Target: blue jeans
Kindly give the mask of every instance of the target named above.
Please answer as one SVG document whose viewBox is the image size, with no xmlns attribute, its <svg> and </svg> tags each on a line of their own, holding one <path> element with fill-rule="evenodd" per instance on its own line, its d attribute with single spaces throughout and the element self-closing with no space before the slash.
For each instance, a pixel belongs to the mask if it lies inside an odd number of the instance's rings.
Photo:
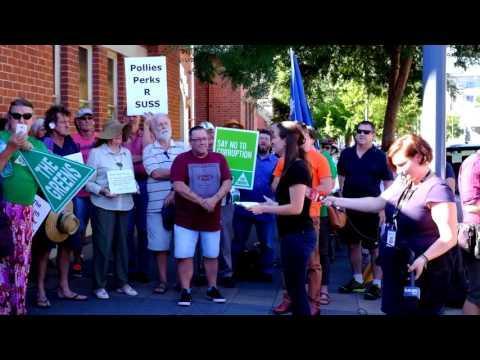
<svg viewBox="0 0 480 360">
<path fill-rule="evenodd" d="M 281 253 L 286 289 L 292 301 L 291 307 L 293 315 L 310 316 L 311 312 L 307 293 L 305 285 L 307 280 L 307 266 L 310 256 L 316 245 L 316 236 L 314 228 L 298 233 L 285 234 L 281 239 Z"/>
<path fill-rule="evenodd" d="M 74 212 L 75 216 L 79 219 L 80 223 L 79 228 L 75 235 L 72 236 L 72 249 L 77 253 L 81 253 L 83 247 L 83 243 L 88 222 L 92 219 L 93 213 L 93 206 L 90 200 L 90 197 L 81 197 L 77 196 L 73 198 Z"/>
<path fill-rule="evenodd" d="M 151 255 L 147 248 L 148 243 L 146 227 L 146 212 L 148 201 L 147 184 L 147 180 L 137 180 L 140 190 L 140 194 L 133 194 L 134 208 L 129 213 L 127 238 L 129 265 L 129 272 L 142 272 L 149 275 L 149 267 Z M 136 228 L 137 232 L 137 242 L 135 243 L 134 229 Z"/>
<path fill-rule="evenodd" d="M 275 258 L 274 250 L 275 228 L 276 225 L 274 217 L 271 221 L 258 221 L 255 216 L 244 216 L 235 211 L 233 224 L 234 234 L 232 245 L 232 255 L 233 269 L 236 270 L 240 255 L 245 249 L 245 245 L 249 238 L 252 226 L 254 225 L 257 233 L 257 238 L 261 245 L 261 260 L 262 272 L 266 274 L 272 274 L 273 270 L 274 256 Z"/>
</svg>

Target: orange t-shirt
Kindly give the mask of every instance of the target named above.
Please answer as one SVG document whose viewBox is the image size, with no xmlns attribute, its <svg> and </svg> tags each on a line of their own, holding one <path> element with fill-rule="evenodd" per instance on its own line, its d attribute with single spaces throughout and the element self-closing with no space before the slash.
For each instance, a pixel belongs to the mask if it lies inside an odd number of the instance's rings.
<svg viewBox="0 0 480 360">
<path fill-rule="evenodd" d="M 310 166 L 312 174 L 312 188 L 316 188 L 320 183 L 320 179 L 327 177 L 331 177 L 330 167 L 328 161 L 325 156 L 316 150 L 312 149 L 306 153 L 306 159 Z M 311 217 L 319 217 L 321 208 L 321 202 L 313 201 L 312 200 L 309 212 Z M 273 173 L 274 177 L 280 177 L 282 173 L 284 166 L 284 159 L 282 156 L 279 160 L 275 169 Z"/>
</svg>

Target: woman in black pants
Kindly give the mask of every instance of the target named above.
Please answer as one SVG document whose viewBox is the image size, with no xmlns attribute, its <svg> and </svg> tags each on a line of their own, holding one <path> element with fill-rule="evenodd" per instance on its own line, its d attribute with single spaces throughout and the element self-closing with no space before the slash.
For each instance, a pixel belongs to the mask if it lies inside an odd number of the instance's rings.
<svg viewBox="0 0 480 360">
<path fill-rule="evenodd" d="M 271 201 L 254 206 L 250 210 L 255 214 L 270 213 L 278 215 L 277 221 L 280 239 L 283 269 L 287 291 L 291 298 L 293 315 L 311 316 L 310 308 L 305 286 L 306 280 L 307 262 L 316 242 L 315 233 L 312 221 L 309 215 L 310 201 L 306 196 L 307 188 L 311 187 L 311 177 L 308 164 L 305 160 L 305 153 L 301 147 L 305 141 L 302 129 L 296 122 L 285 121 L 273 127 L 272 147 L 274 152 L 285 158 L 285 165 L 276 192 L 276 198 L 278 203 Z"/>
</svg>

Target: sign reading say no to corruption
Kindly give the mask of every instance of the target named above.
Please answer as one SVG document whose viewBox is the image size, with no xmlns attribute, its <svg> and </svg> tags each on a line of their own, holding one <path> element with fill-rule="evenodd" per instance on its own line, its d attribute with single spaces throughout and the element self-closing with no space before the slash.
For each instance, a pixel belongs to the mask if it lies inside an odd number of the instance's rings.
<svg viewBox="0 0 480 360">
<path fill-rule="evenodd" d="M 166 56 L 159 56 L 157 57 L 135 57 L 125 58 L 125 74 L 127 102 L 127 113 L 129 116 L 136 115 L 142 115 L 147 112 L 158 113 L 168 113 L 167 77 L 166 72 Z"/>
<path fill-rule="evenodd" d="M 215 132 L 214 151 L 224 155 L 230 168 L 233 177 L 232 186 L 239 189 L 243 189 L 252 190 L 254 185 L 255 171 L 259 133 L 255 131 L 235 129 L 230 128 L 216 127 Z"/>
</svg>

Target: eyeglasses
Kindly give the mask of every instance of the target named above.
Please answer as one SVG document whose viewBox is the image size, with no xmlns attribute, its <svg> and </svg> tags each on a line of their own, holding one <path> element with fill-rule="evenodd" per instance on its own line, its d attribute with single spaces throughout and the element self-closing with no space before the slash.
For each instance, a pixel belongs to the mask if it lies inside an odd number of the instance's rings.
<svg viewBox="0 0 480 360">
<path fill-rule="evenodd" d="M 367 135 L 372 133 L 372 131 L 370 130 L 357 129 L 357 134 L 363 134 Z"/>
<path fill-rule="evenodd" d="M 28 120 L 31 118 L 32 118 L 33 114 L 31 113 L 26 113 L 22 114 L 18 113 L 14 113 L 10 112 L 10 115 L 16 120 L 20 120 L 23 116 L 23 119 Z"/>
<path fill-rule="evenodd" d="M 77 118 L 80 120 L 93 120 L 93 116 L 83 116 L 81 117 Z"/>
<path fill-rule="evenodd" d="M 193 138 L 189 139 L 193 142 L 199 142 L 203 141 L 207 142 L 209 140 L 206 138 L 197 138 L 195 139 Z"/>
</svg>

